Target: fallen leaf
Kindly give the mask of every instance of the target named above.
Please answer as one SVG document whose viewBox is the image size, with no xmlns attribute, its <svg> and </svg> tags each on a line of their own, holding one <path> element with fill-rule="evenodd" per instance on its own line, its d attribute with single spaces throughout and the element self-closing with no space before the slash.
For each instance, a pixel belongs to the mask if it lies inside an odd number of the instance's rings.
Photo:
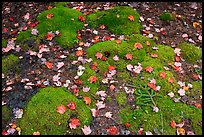
<svg viewBox="0 0 204 137">
<path fill-rule="evenodd" d="M 121 40 L 115 40 L 117 44 L 121 44 Z"/>
<path fill-rule="evenodd" d="M 112 117 L 112 112 L 106 112 L 105 115 L 105 117 L 110 118 Z"/>
<path fill-rule="evenodd" d="M 180 96 L 184 96 L 185 94 L 185 90 L 183 89 L 179 89 L 178 93 L 179 93 Z"/>
<path fill-rule="evenodd" d="M 53 77 L 53 81 L 58 81 L 60 79 L 59 75 L 54 75 Z"/>
<path fill-rule="evenodd" d="M 57 65 L 57 69 L 59 69 L 64 66 L 64 63 L 62 62 L 58 62 Z"/>
<path fill-rule="evenodd" d="M 103 56 L 101 59 L 102 61 L 106 61 L 107 59 L 107 58 Z"/>
<path fill-rule="evenodd" d="M 89 97 L 84 97 L 84 99 L 83 99 L 87 105 L 90 105 L 91 101 L 91 98 Z"/>
<path fill-rule="evenodd" d="M 49 19 L 51 19 L 53 16 L 53 14 L 47 14 L 46 18 L 47 17 Z"/>
<path fill-rule="evenodd" d="M 129 123 L 125 123 L 125 125 L 127 128 L 131 126 L 131 124 Z"/>
<path fill-rule="evenodd" d="M 139 50 L 143 48 L 142 44 L 137 42 L 137 43 L 134 44 L 134 48 L 140 49 Z"/>
<path fill-rule="evenodd" d="M 97 108 L 98 110 L 104 108 L 105 108 L 105 103 L 104 105 L 102 101 L 100 101 L 96 103 Z"/>
<path fill-rule="evenodd" d="M 173 83 L 174 81 L 172 77 L 171 76 L 168 80 L 169 83 Z"/>
<path fill-rule="evenodd" d="M 183 88 L 185 91 L 189 90 L 189 87 L 188 86 L 184 86 Z"/>
<path fill-rule="evenodd" d="M 193 22 L 193 27 L 196 28 L 198 26 L 200 26 L 200 23 L 196 22 Z"/>
<path fill-rule="evenodd" d="M 128 15 L 128 19 L 131 21 L 134 21 L 134 16 L 130 15 L 129 17 Z"/>
<path fill-rule="evenodd" d="M 75 110 L 76 108 L 76 104 L 75 103 L 71 101 L 67 106 L 70 110 Z"/>
<path fill-rule="evenodd" d="M 3 130 L 2 133 L 2 135 L 9 135 L 7 131 L 5 130 Z"/>
<path fill-rule="evenodd" d="M 156 85 L 152 83 L 148 82 L 148 86 L 152 89 L 156 91 L 157 89 L 156 90 Z"/>
<path fill-rule="evenodd" d="M 83 87 L 83 92 L 88 92 L 90 89 L 90 87 L 86 86 L 87 87 Z"/>
<path fill-rule="evenodd" d="M 151 57 L 156 58 L 159 56 L 156 54 L 151 54 Z"/>
<path fill-rule="evenodd" d="M 98 58 L 96 59 L 101 59 L 103 55 L 100 53 L 98 52 L 94 55 Z"/>
<path fill-rule="evenodd" d="M 96 71 L 97 69 L 97 63 L 95 61 L 90 67 L 91 69 Z"/>
<path fill-rule="evenodd" d="M 63 105 L 61 105 L 57 107 L 57 112 L 61 114 L 64 114 L 66 110 L 66 107 Z"/>
<path fill-rule="evenodd" d="M 165 78 L 166 77 L 166 73 L 164 72 L 160 72 L 159 76 L 160 74 L 160 77 Z"/>
<path fill-rule="evenodd" d="M 99 97 L 99 95 L 103 97 L 106 97 L 107 93 L 106 95 L 105 91 L 99 91 L 95 93 L 97 94 L 95 95 L 98 95 Z"/>
<path fill-rule="evenodd" d="M 151 73 L 153 70 L 154 69 L 150 66 L 147 66 L 145 69 L 145 71 Z"/>
<path fill-rule="evenodd" d="M 115 70 L 115 66 L 113 66 L 109 65 L 108 68 L 109 71 Z"/>
<path fill-rule="evenodd" d="M 75 118 L 71 118 L 73 119 L 70 119 L 69 127 L 72 129 L 75 129 L 82 124 L 80 122 L 79 119 Z"/>
<path fill-rule="evenodd" d="M 83 50 L 77 50 L 75 54 L 77 55 L 75 56 L 82 56 L 83 54 Z"/>
<path fill-rule="evenodd" d="M 116 54 L 113 58 L 114 61 L 118 61 L 119 59 L 119 58 Z"/>
<path fill-rule="evenodd" d="M 38 130 L 37 132 L 33 132 L 33 135 L 40 135 L 40 132 Z"/>
<path fill-rule="evenodd" d="M 195 107 L 201 109 L 202 107 L 200 103 L 195 103 L 195 105 L 194 103 Z"/>
<path fill-rule="evenodd" d="M 200 79 L 199 78 L 199 76 L 195 74 L 192 74 L 193 78 L 196 80 Z"/>
<path fill-rule="evenodd" d="M 148 131 L 144 133 L 146 133 L 146 135 L 153 135 L 152 132 Z"/>
<path fill-rule="evenodd" d="M 144 129 L 142 128 L 141 127 L 138 131 L 138 135 L 141 135 Z"/>
<path fill-rule="evenodd" d="M 84 20 L 86 19 L 82 16 L 79 16 L 78 19 L 82 22 L 86 21 Z"/>
<path fill-rule="evenodd" d="M 84 135 L 88 135 L 91 134 L 92 130 L 91 131 L 90 126 L 88 126 L 84 125 L 84 128 L 81 128 L 84 134 Z"/>
<path fill-rule="evenodd" d="M 126 54 L 125 58 L 126 56 L 126 59 L 132 60 L 132 54 Z"/>
<path fill-rule="evenodd" d="M 132 71 L 133 67 L 131 64 L 128 64 L 126 68 L 130 71 Z"/>
<path fill-rule="evenodd" d="M 100 29 L 105 29 L 105 25 L 102 24 L 100 27 Z"/>
<path fill-rule="evenodd" d="M 112 92 L 115 88 L 115 86 L 113 85 L 112 86 L 111 84 L 110 89 Z"/>
<path fill-rule="evenodd" d="M 158 112 L 159 110 L 159 108 L 155 106 L 154 105 L 153 110 L 154 112 Z"/>
<path fill-rule="evenodd" d="M 95 76 L 89 76 L 91 77 L 87 80 L 91 83 L 92 83 L 96 82 L 98 78 Z"/>
<path fill-rule="evenodd" d="M 107 130 L 110 135 L 117 135 L 118 133 L 118 129 L 114 126 L 112 126 L 107 129 Z"/>
<path fill-rule="evenodd" d="M 174 97 L 174 93 L 173 92 L 169 92 L 171 93 L 168 93 L 168 96 L 172 98 Z"/>
<path fill-rule="evenodd" d="M 177 130 L 177 135 L 185 135 L 185 129 L 184 129 L 180 127 L 178 127 Z"/>
<path fill-rule="evenodd" d="M 180 56 L 176 56 L 175 59 L 178 63 L 181 59 Z"/>
<path fill-rule="evenodd" d="M 172 128 L 176 128 L 176 124 L 175 121 L 170 121 L 170 125 Z"/>
<path fill-rule="evenodd" d="M 146 41 L 146 45 L 149 46 L 150 46 L 150 42 L 148 41 Z"/>
<path fill-rule="evenodd" d="M 98 116 L 99 110 L 97 110 L 94 108 L 92 109 L 91 110 L 92 116 L 94 117 Z"/>
<path fill-rule="evenodd" d="M 53 39 L 54 35 L 52 32 L 48 32 L 46 36 L 46 40 L 52 41 L 51 40 Z"/>
<path fill-rule="evenodd" d="M 134 66 L 133 71 L 135 73 L 139 74 L 141 72 L 142 68 L 141 64 L 139 63 L 138 62 L 139 65 L 138 66 Z"/>
</svg>

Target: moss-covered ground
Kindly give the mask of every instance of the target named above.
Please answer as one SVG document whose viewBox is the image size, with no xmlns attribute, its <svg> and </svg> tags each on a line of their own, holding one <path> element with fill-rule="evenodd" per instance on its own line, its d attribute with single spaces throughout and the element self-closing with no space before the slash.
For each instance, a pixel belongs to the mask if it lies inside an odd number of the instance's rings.
<svg viewBox="0 0 204 137">
<path fill-rule="evenodd" d="M 19 59 L 16 55 L 12 54 L 10 54 L 7 56 L 2 58 L 2 72 L 5 73 L 9 72 L 11 69 L 18 71 L 19 71 L 19 69 L 18 65 Z"/>
</svg>

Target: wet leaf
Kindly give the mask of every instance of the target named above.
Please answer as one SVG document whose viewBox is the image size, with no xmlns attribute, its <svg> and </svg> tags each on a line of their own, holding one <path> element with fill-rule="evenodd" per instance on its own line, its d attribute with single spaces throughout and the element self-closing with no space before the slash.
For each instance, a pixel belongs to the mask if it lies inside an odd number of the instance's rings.
<svg viewBox="0 0 204 137">
<path fill-rule="evenodd" d="M 66 111 L 66 107 L 63 105 L 61 105 L 57 107 L 57 112 L 61 114 L 64 114 Z"/>
<path fill-rule="evenodd" d="M 75 110 L 76 109 L 76 105 L 74 101 L 73 103 L 72 101 L 66 106 L 71 110 Z"/>
<path fill-rule="evenodd" d="M 73 119 L 70 119 L 69 127 L 72 129 L 75 129 L 82 124 L 80 122 L 79 119 L 75 118 L 71 118 Z"/>
</svg>

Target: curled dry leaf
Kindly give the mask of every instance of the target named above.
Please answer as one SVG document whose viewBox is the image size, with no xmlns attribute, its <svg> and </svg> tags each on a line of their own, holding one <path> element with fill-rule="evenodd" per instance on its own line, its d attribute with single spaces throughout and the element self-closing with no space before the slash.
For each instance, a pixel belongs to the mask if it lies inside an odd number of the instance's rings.
<svg viewBox="0 0 204 137">
<path fill-rule="evenodd" d="M 83 99 L 87 105 L 90 105 L 91 101 L 91 98 L 89 97 L 84 97 L 84 99 Z"/>
<path fill-rule="evenodd" d="M 73 119 L 70 119 L 69 127 L 72 129 L 75 129 L 82 124 L 80 122 L 79 119 L 75 118 L 71 118 Z"/>
<path fill-rule="evenodd" d="M 96 59 L 101 59 L 103 55 L 99 52 L 98 52 L 94 55 L 98 58 Z"/>
<path fill-rule="evenodd" d="M 84 128 L 81 128 L 84 134 L 84 135 L 88 135 L 91 134 L 92 130 L 91 131 L 90 126 L 88 126 L 84 125 Z"/>
<path fill-rule="evenodd" d="M 64 114 L 66 110 L 66 107 L 63 105 L 61 105 L 57 107 L 57 112 L 61 114 Z"/>
<path fill-rule="evenodd" d="M 160 74 L 160 77 L 165 78 L 166 77 L 166 73 L 164 72 L 160 72 L 159 76 Z"/>
<path fill-rule="evenodd" d="M 75 110 L 76 108 L 76 104 L 75 103 L 71 101 L 67 106 L 70 110 Z"/>
<path fill-rule="evenodd" d="M 134 16 L 130 15 L 129 17 L 128 15 L 128 19 L 131 21 L 134 21 Z"/>
<path fill-rule="evenodd" d="M 114 126 L 112 126 L 107 129 L 107 130 L 110 135 L 117 135 L 118 133 L 118 129 Z"/>
</svg>

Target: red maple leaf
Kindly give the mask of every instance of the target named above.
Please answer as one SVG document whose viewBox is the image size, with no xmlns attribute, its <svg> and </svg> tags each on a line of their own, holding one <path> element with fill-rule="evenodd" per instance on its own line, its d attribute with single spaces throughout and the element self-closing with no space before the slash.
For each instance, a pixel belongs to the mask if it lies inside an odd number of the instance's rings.
<svg viewBox="0 0 204 137">
<path fill-rule="evenodd" d="M 131 124 L 129 123 L 125 123 L 125 125 L 127 128 L 131 126 Z"/>
<path fill-rule="evenodd" d="M 148 85 L 150 88 L 156 91 L 158 91 L 156 89 L 156 85 L 154 83 L 150 83 L 149 81 Z"/>
<path fill-rule="evenodd" d="M 117 44 L 121 44 L 121 40 L 115 40 Z"/>
<path fill-rule="evenodd" d="M 164 72 L 160 72 L 159 76 L 160 74 L 160 77 L 165 78 L 166 77 L 166 73 Z"/>
<path fill-rule="evenodd" d="M 70 110 L 75 110 L 76 108 L 76 104 L 75 103 L 71 101 L 67 106 Z"/>
<path fill-rule="evenodd" d="M 151 73 L 153 70 L 154 69 L 150 66 L 147 66 L 145 69 L 145 71 Z"/>
<path fill-rule="evenodd" d="M 97 69 L 97 64 L 98 63 L 94 62 L 95 63 L 90 66 L 91 69 L 96 71 Z"/>
<path fill-rule="evenodd" d="M 45 62 L 45 65 L 50 69 L 54 68 L 53 67 L 53 64 L 49 62 Z"/>
<path fill-rule="evenodd" d="M 134 48 L 140 49 L 144 48 L 143 47 L 141 43 L 135 43 L 134 46 Z"/>
<path fill-rule="evenodd" d="M 61 114 L 64 114 L 66 110 L 66 107 L 63 105 L 61 105 L 57 107 L 57 112 Z"/>
<path fill-rule="evenodd" d="M 110 40 L 112 38 L 109 36 L 104 36 L 104 41 Z"/>
<path fill-rule="evenodd" d="M 175 129 L 176 125 L 175 121 L 170 121 L 170 125 L 173 129 L 174 127 Z"/>
<path fill-rule="evenodd" d="M 103 23 L 100 27 L 100 29 L 105 29 L 105 25 Z"/>
<path fill-rule="evenodd" d="M 53 17 L 53 14 L 47 14 L 47 18 L 50 19 Z"/>
<path fill-rule="evenodd" d="M 196 80 L 200 79 L 199 78 L 199 76 L 195 74 L 192 74 L 193 78 Z"/>
<path fill-rule="evenodd" d="M 103 55 L 99 52 L 98 52 L 94 55 L 98 58 L 96 59 L 101 59 Z"/>
<path fill-rule="evenodd" d="M 115 70 L 115 66 L 113 66 L 109 65 L 108 68 L 109 71 Z"/>
<path fill-rule="evenodd" d="M 92 76 L 87 80 L 91 83 L 92 83 L 96 82 L 98 78 L 96 76 Z"/>
<path fill-rule="evenodd" d="M 113 85 L 112 86 L 111 84 L 110 89 L 112 92 L 115 88 L 115 86 Z"/>
<path fill-rule="evenodd" d="M 46 36 L 46 40 L 50 40 L 51 41 L 53 39 L 54 35 L 53 33 L 48 33 Z"/>
<path fill-rule="evenodd" d="M 72 129 L 76 129 L 78 125 L 79 127 L 81 124 L 79 120 L 80 119 L 75 118 L 71 118 L 73 119 L 70 119 L 70 121 L 69 125 L 71 129 L 74 128 Z"/>
<path fill-rule="evenodd" d="M 151 57 L 156 58 L 159 56 L 156 54 L 151 54 Z"/>
<path fill-rule="evenodd" d="M 107 129 L 107 130 L 110 135 L 114 135 L 118 134 L 118 129 L 114 126 L 112 126 Z"/>
<path fill-rule="evenodd" d="M 82 80 L 78 79 L 77 79 L 73 81 L 76 83 L 74 84 L 81 85 L 82 84 Z"/>
<path fill-rule="evenodd" d="M 132 54 L 126 54 L 126 58 L 132 60 Z"/>
<path fill-rule="evenodd" d="M 87 105 L 90 105 L 91 101 L 91 98 L 89 97 L 84 97 L 84 100 Z"/>
<path fill-rule="evenodd" d="M 75 54 L 77 55 L 75 56 L 82 56 L 83 54 L 83 50 L 77 50 Z"/>
<path fill-rule="evenodd" d="M 82 22 L 86 21 L 84 20 L 86 19 L 82 16 L 79 16 L 78 19 Z"/>
<path fill-rule="evenodd" d="M 170 77 L 168 80 L 169 83 L 173 83 L 174 82 L 173 78 Z"/>
<path fill-rule="evenodd" d="M 130 15 L 129 17 L 128 15 L 128 19 L 131 21 L 134 21 L 134 16 Z"/>
</svg>

